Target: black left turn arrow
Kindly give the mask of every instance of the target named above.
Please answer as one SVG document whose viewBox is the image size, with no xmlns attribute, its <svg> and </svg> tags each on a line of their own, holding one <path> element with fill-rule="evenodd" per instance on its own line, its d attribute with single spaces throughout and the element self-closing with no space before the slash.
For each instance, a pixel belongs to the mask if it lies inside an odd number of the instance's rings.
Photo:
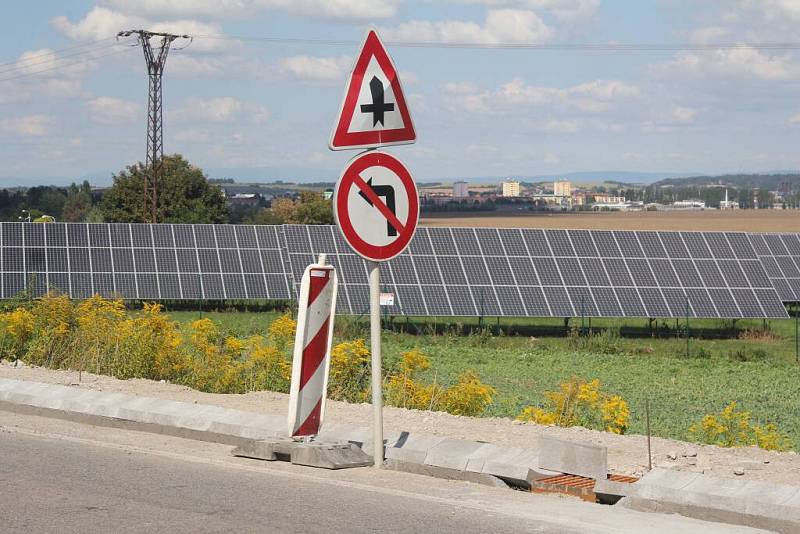
<svg viewBox="0 0 800 534">
<path fill-rule="evenodd" d="M 384 197 L 386 200 L 386 206 L 396 217 L 395 191 L 393 186 L 387 185 L 372 185 L 373 178 L 371 176 L 366 182 L 367 185 L 377 197 Z M 397 236 L 399 231 L 387 220 L 387 236 Z M 366 193 L 362 189 L 359 194 L 370 206 L 374 205 Z"/>
</svg>

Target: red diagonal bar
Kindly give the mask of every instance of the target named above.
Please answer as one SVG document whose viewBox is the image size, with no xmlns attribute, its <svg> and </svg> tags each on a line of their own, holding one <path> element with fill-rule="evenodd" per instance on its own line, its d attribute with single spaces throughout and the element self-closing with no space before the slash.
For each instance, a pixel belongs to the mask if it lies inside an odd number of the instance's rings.
<svg viewBox="0 0 800 534">
<path fill-rule="evenodd" d="M 359 175 L 354 173 L 353 180 L 354 184 L 366 195 L 373 204 L 398 232 L 398 234 L 403 234 L 405 231 L 405 227 L 396 216 L 381 200 L 372 189 Z"/>
</svg>

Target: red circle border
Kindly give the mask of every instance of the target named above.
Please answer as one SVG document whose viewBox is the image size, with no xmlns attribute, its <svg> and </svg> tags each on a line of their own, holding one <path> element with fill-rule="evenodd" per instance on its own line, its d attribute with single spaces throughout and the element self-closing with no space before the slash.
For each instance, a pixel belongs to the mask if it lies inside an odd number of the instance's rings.
<svg viewBox="0 0 800 534">
<path fill-rule="evenodd" d="M 334 194 L 333 210 L 336 223 L 344 238 L 356 253 L 369 260 L 376 261 L 385 261 L 395 257 L 404 251 L 413 237 L 418 223 L 419 215 L 419 201 L 416 185 L 410 173 L 400 160 L 387 153 L 373 150 L 359 155 L 352 159 L 344 170 L 337 184 Z M 373 245 L 360 238 L 353 226 L 347 208 L 347 198 L 355 177 L 363 170 L 373 166 L 379 166 L 387 168 L 396 174 L 403 184 L 405 193 L 408 197 L 409 205 L 408 219 L 404 224 L 404 230 L 398 238 L 390 244 L 382 246 Z"/>
</svg>

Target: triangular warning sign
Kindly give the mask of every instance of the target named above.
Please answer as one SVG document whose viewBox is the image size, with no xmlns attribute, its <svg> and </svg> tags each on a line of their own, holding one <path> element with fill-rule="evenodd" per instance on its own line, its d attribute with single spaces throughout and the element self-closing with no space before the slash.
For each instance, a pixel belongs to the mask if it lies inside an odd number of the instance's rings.
<svg viewBox="0 0 800 534">
<path fill-rule="evenodd" d="M 337 150 L 359 148 L 371 148 L 383 146 L 415 143 L 416 134 L 398 75 L 393 63 L 375 30 L 369 30 L 353 68 L 347 86 L 338 119 L 333 130 L 329 144 L 330 150 Z"/>
</svg>

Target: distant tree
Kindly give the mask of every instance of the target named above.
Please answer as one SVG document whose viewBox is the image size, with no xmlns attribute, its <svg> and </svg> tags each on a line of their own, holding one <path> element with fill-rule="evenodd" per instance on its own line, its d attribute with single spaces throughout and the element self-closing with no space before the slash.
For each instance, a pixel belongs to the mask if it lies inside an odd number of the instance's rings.
<svg viewBox="0 0 800 534">
<path fill-rule="evenodd" d="M 93 202 L 91 187 L 88 181 L 84 181 L 80 187 L 74 183 L 69 186 L 63 207 L 61 220 L 67 222 L 84 222 L 92 208 Z"/>
<path fill-rule="evenodd" d="M 284 197 L 274 199 L 270 207 L 259 211 L 246 219 L 249 224 L 309 224 L 313 225 L 328 224 L 333 224 L 332 204 L 330 200 L 325 200 L 323 195 L 319 192 L 313 191 L 301 191 L 298 199 L 294 200 Z"/>
<path fill-rule="evenodd" d="M 164 175 L 158 189 L 158 221 L 168 223 L 225 223 L 229 221 L 229 209 L 222 190 L 218 186 L 210 184 L 200 168 L 193 166 L 180 155 L 176 154 L 164 157 Z M 143 164 L 139 163 L 129 167 L 113 177 L 114 182 L 112 187 L 104 193 L 100 205 L 102 217 L 106 222 L 150 222 L 150 214 L 145 212 L 143 193 L 145 168 Z"/>
<path fill-rule="evenodd" d="M 309 224 L 314 225 L 333 224 L 332 201 L 326 200 L 321 192 L 309 191 L 301 191 L 299 199 L 296 204 L 295 222 L 299 224 Z"/>
</svg>

